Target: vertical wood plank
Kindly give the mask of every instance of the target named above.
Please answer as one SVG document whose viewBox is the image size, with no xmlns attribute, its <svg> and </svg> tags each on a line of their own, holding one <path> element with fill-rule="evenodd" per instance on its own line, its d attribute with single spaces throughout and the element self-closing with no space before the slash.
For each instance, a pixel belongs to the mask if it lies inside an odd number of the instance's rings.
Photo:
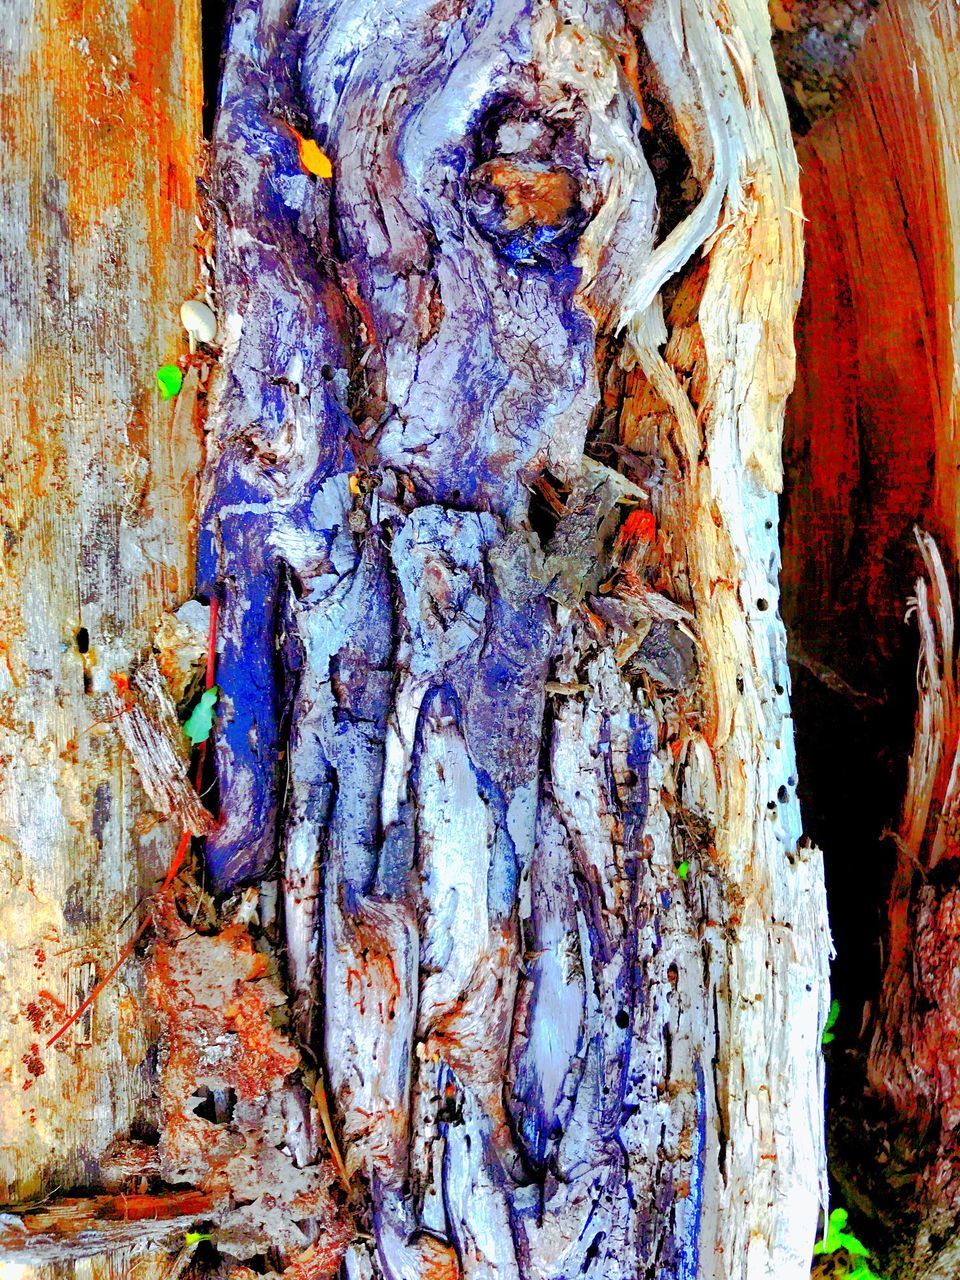
<svg viewBox="0 0 960 1280">
<path fill-rule="evenodd" d="M 129 964 L 87 1016 L 51 1051 L 44 1046 L 51 1033 L 114 960 L 132 924 L 120 925 L 169 854 L 173 833 L 154 819 L 109 722 L 112 679 L 148 641 L 160 611 L 180 601 L 191 588 L 191 521 L 199 448 L 195 425 L 157 395 L 154 370 L 183 350 L 177 307 L 194 286 L 195 185 L 200 156 L 201 73 L 198 0 L 14 0 L 4 8 L 0 45 L 0 116 L 4 169 L 0 233 L 0 767 L 0 1005 L 0 1198 L 16 1201 L 94 1180 L 97 1156 L 133 1121 L 144 1087 L 142 1066 L 148 1047 L 137 967 Z"/>
</svg>

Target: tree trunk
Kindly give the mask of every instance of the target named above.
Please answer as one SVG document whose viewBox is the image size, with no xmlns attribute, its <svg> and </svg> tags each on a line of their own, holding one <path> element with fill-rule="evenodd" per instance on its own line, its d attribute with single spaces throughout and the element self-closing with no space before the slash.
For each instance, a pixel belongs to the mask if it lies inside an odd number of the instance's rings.
<svg viewBox="0 0 960 1280">
<path fill-rule="evenodd" d="M 819 855 L 800 841 L 783 626 L 776 611 L 780 416 L 793 373 L 792 323 L 801 262 L 796 171 L 762 6 L 740 3 L 719 16 L 687 3 L 628 14 L 600 2 L 569 16 L 563 6 L 320 6 L 246 2 L 233 11 L 212 161 L 224 354 L 211 413 L 199 587 L 219 599 L 221 716 L 215 747 L 222 824 L 205 849 L 219 889 L 282 873 L 289 986 L 300 1040 L 321 1054 L 349 1170 L 369 1180 L 374 1242 L 353 1247 L 350 1268 L 384 1274 L 733 1276 L 805 1274 L 823 1192 L 819 1036 L 825 1014 L 827 941 Z M 304 137 L 332 161 L 332 181 L 304 171 Z"/>
<path fill-rule="evenodd" d="M 196 589 L 210 608 L 219 700 L 210 779 L 219 813 L 199 874 L 157 894 L 149 991 L 160 1022 L 155 1146 L 114 1159 L 154 1186 L 145 1196 L 176 1233 L 200 1214 L 224 1260 L 313 1280 L 345 1267 L 347 1276 L 618 1277 L 797 1280 L 806 1273 L 825 1188 L 821 1049 L 829 949 L 820 854 L 801 838 L 784 633 L 778 610 L 777 490 L 801 264 L 798 172 L 760 0 L 519 5 L 236 0 L 228 34 L 209 178 L 216 219 L 218 346 L 200 345 L 184 390 L 213 362 Z M 14 705 L 44 750 L 19 747 L 8 770 L 23 859 L 45 896 L 15 935 L 19 973 L 49 935 L 51 956 L 80 919 L 90 960 L 173 852 L 171 824 L 155 823 L 110 726 L 81 730 L 111 714 L 155 807 L 201 829 L 177 754 L 160 733 L 170 700 L 141 656 L 158 612 L 184 600 L 195 442 L 183 392 L 171 428 L 142 390 L 163 356 L 154 315 L 190 292 L 184 203 L 150 185 L 178 115 L 150 114 L 153 147 L 135 151 L 88 108 L 97 64 L 71 124 L 98 162 L 64 176 L 44 150 L 24 154 L 23 226 L 41 225 L 77 281 L 60 303 L 27 260 L 29 338 L 19 371 L 51 424 L 35 454 L 61 486 L 58 504 L 26 511 L 13 600 L 42 589 L 43 611 L 28 605 Z M 24 1040 L 37 1091 L 55 1077 L 66 1098 L 37 1113 L 95 1158 L 136 1114 L 136 1070 L 146 1048 L 134 968 L 96 1004 L 96 1033 L 43 1057 Z M 61 1226 L 72 1213 L 107 1244 L 164 1238 L 159 1225 L 115 1227 L 110 1195 L 24 1214 L 17 1257 L 74 1258 Z M 191 94 L 191 16 L 141 71 Z M 107 1178 L 65 1158 L 42 1180 L 36 1155 L 17 1197 L 66 1181 L 101 1191 Z M 66 58 L 99 58 L 73 20 L 50 21 L 50 47 Z M 15 84 L 22 120 L 44 119 L 26 55 Z M 80 1126 L 98 1082 L 130 1093 Z M 3 1112 L 17 1141 L 29 1122 L 16 1084 Z M 89 894 L 71 916 L 69 885 L 95 864 Z M 52 364 L 39 326 L 70 322 Z M 29 477 L 31 433 L 17 419 L 13 439 Z M 91 267 L 122 244 L 122 266 L 106 280 Z M 29 761 L 43 803 L 22 807 Z M 180 160 L 192 181 L 194 115 Z M 99 831 L 99 864 L 79 840 Z M 124 700 L 105 696 L 130 669 Z M 142 20 L 170 39 L 163 14 Z"/>
<path fill-rule="evenodd" d="M 5 1030 L 0 1056 L 0 1194 L 5 1204 L 103 1180 L 101 1159 L 112 1142 L 149 1123 L 148 1031 L 139 965 L 132 963 L 89 1012 L 51 1049 L 45 1042 L 109 967 L 133 926 L 121 924 L 169 859 L 176 832 L 147 802 L 114 731 L 115 683 L 149 641 L 161 613 L 189 595 L 193 568 L 191 521 L 201 444 L 188 397 L 165 403 L 156 393 L 155 370 L 182 349 L 177 310 L 198 279 L 193 249 L 201 92 L 197 4 L 113 2 L 94 6 L 15 0 L 5 6 L 0 101 L 4 146 L 0 246 L 0 366 L 4 391 L 0 488 L 4 540 L 0 573 L 2 740 L 0 988 Z"/>
<path fill-rule="evenodd" d="M 958 512 L 957 276 L 960 96 L 956 78 L 958 32 L 953 9 L 909 1 L 880 9 L 838 112 L 815 127 L 800 145 L 805 210 L 809 218 L 806 300 L 797 326 L 801 376 L 788 413 L 786 456 L 789 477 L 784 543 L 786 616 L 802 670 L 798 716 L 814 732 L 822 776 L 807 774 L 809 806 L 858 871 L 827 870 L 840 956 L 836 972 L 841 998 L 867 1002 L 858 1046 L 859 1012 L 851 1014 L 842 1055 L 834 1057 L 831 1166 L 846 1202 L 864 1212 L 866 1238 L 898 1280 L 956 1276 L 958 1265 L 957 1040 L 956 809 L 958 722 L 955 629 Z M 919 696 L 912 751 L 909 744 L 915 670 Z M 890 890 L 882 925 L 869 908 Z M 910 594 L 916 601 L 909 630 L 902 619 Z M 821 680 L 821 693 L 810 690 L 810 672 Z M 882 965 L 871 957 L 883 936 Z M 885 874 L 863 875 L 871 863 Z"/>
</svg>

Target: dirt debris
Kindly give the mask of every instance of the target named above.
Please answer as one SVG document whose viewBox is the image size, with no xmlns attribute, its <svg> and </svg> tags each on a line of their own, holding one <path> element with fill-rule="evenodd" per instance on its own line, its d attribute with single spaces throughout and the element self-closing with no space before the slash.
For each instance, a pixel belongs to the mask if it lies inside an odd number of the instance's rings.
<svg viewBox="0 0 960 1280">
<path fill-rule="evenodd" d="M 286 998 L 276 976 L 274 958 L 259 948 L 248 924 L 235 918 L 215 933 L 200 933 L 182 920 L 172 902 L 163 901 L 156 916 L 157 937 L 148 968 L 148 993 L 162 1024 L 159 1071 L 160 1134 L 158 1171 L 168 1184 L 187 1183 L 212 1195 L 217 1208 L 211 1232 L 218 1252 L 242 1262 L 266 1253 L 300 1269 L 292 1280 L 315 1280 L 334 1273 L 356 1231 L 332 1160 L 317 1156 L 308 1096 L 297 1079 L 302 1063 L 300 1051 L 279 1025 Z"/>
</svg>

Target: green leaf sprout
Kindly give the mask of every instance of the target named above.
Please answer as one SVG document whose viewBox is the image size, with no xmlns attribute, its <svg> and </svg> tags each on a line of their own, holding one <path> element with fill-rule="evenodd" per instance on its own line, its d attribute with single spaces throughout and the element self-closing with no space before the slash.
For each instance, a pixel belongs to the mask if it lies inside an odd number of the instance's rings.
<svg viewBox="0 0 960 1280">
<path fill-rule="evenodd" d="M 215 685 L 203 693 L 183 727 L 183 732 L 195 746 L 207 741 L 212 731 L 214 718 L 214 709 L 219 696 L 219 688 Z"/>
<path fill-rule="evenodd" d="M 830 1214 L 825 1237 L 815 1243 L 813 1255 L 830 1254 L 843 1250 L 854 1260 L 852 1269 L 844 1273 L 846 1280 L 883 1280 L 869 1265 L 870 1252 L 862 1242 L 852 1233 L 846 1230 L 849 1218 L 848 1211 L 843 1208 L 836 1208 Z"/>
<path fill-rule="evenodd" d="M 840 1005 L 838 1000 L 834 999 L 831 1002 L 825 1026 L 822 1037 L 822 1043 L 824 1046 L 832 1042 L 835 1037 L 832 1030 L 838 1019 L 840 1011 Z"/>
<path fill-rule="evenodd" d="M 171 399 L 177 395 L 183 386 L 183 374 L 177 365 L 171 364 L 166 364 L 158 368 L 156 377 L 158 388 L 163 399 Z"/>
</svg>

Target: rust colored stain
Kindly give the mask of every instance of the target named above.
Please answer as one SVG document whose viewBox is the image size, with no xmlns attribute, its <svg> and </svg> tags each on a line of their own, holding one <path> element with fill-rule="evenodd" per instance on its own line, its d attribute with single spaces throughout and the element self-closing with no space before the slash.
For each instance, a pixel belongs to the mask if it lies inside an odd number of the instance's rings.
<svg viewBox="0 0 960 1280">
<path fill-rule="evenodd" d="M 509 230 L 516 230 L 534 222 L 550 227 L 558 226 L 573 211 L 578 195 L 578 187 L 572 176 L 563 170 L 550 171 L 528 170 L 498 159 L 482 165 L 474 171 L 474 178 L 488 181 L 501 192 L 504 205 L 504 227 Z"/>
<path fill-rule="evenodd" d="M 109 1220 L 129 1221 L 152 1220 L 181 1216 L 199 1217 L 209 1212 L 213 1203 L 211 1197 L 199 1191 L 189 1191 L 164 1197 L 155 1195 L 123 1195 L 105 1199 L 100 1210 L 101 1216 Z"/>
<path fill-rule="evenodd" d="M 201 1218 L 209 1214 L 213 1205 L 212 1197 L 201 1192 L 190 1190 L 153 1194 L 105 1195 L 86 1198 L 72 1197 L 61 1198 L 49 1206 L 39 1206 L 20 1215 L 18 1230 L 24 1232 L 16 1238 L 21 1244 L 25 1236 L 40 1235 L 67 1238 L 83 1232 L 97 1229 L 101 1224 L 150 1220 L 161 1221 L 179 1217 Z"/>
<path fill-rule="evenodd" d="M 106 211 L 132 198 L 148 217 L 151 252 L 157 255 L 169 249 L 172 209 L 189 210 L 194 203 L 195 142 L 184 132 L 183 120 L 193 114 L 172 90 L 179 75 L 176 40 L 171 38 L 171 29 L 179 20 L 179 6 L 152 0 L 123 7 L 112 20 L 94 0 L 48 0 L 49 14 L 40 25 L 60 33 L 61 38 L 41 41 L 33 60 L 32 74 L 51 87 L 53 99 L 48 147 L 54 176 L 66 184 L 68 217 L 75 234 L 101 221 Z M 123 27 L 122 13 L 129 14 L 129 29 Z"/>
<path fill-rule="evenodd" d="M 22 285 L 7 301 L 16 339 L 1 356 L 10 429 L 0 452 L 0 469 L 9 482 L 0 494 L 0 673 L 15 686 L 2 711 L 4 725 L 31 754 L 35 801 L 12 826 L 3 859 L 28 883 L 36 879 L 41 854 L 69 884 L 73 867 L 99 860 L 105 880 L 113 881 L 146 819 L 144 800 L 133 792 L 123 813 L 94 839 L 89 814 L 100 784 L 118 782 L 113 729 L 97 710 L 91 681 L 98 639 L 105 628 L 133 653 L 149 643 L 150 628 L 191 572 L 187 532 L 196 441 L 180 424 L 159 421 L 152 372 L 180 339 L 175 307 L 193 285 L 194 173 L 198 165 L 200 84 L 198 0 L 16 0 L 10 15 L 28 35 L 14 42 L 0 85 L 0 142 L 12 201 L 2 256 Z M 47 926 L 41 915 L 28 919 L 10 971 L 21 966 L 22 1006 L 10 1029 L 0 1083 L 24 1110 L 22 1138 L 0 1158 L 0 1181 L 11 1200 L 28 1200 L 53 1186 L 79 1183 L 84 1160 L 130 1123 L 137 1102 L 134 1064 L 143 1058 L 144 1016 L 132 1016 L 136 994 L 114 991 L 99 1005 L 93 1046 L 82 1055 L 61 1054 L 41 1072 L 39 1045 L 68 1013 L 54 1002 L 65 995 L 59 958 L 32 948 Z M 83 913 L 70 923 L 72 947 L 85 954 L 104 945 L 96 923 Z M 136 457 L 123 428 L 138 410 L 145 416 L 144 448 Z M 120 550 L 125 541 L 151 550 L 149 570 L 131 569 Z M 37 850 L 30 830 L 43 806 L 53 845 Z M 135 885 L 122 873 L 125 889 L 110 908 L 118 921 L 133 904 Z M 34 1133 L 26 1120 L 24 1080 L 41 1121 Z M 81 624 L 89 631 L 90 650 L 82 661 L 74 640 Z"/>
<path fill-rule="evenodd" d="M 263 1097 L 300 1064 L 300 1056 L 294 1045 L 270 1023 L 270 1009 L 284 1002 L 282 992 L 267 979 L 267 958 L 255 950 L 252 938 L 244 926 L 231 925 L 215 936 L 192 934 L 180 922 L 169 903 L 163 909 L 163 936 L 154 949 L 148 979 L 150 998 L 164 1018 L 165 1031 L 170 1043 L 167 1080 L 181 1079 L 190 1086 L 180 1100 L 185 1103 L 195 1085 L 205 1080 L 202 1064 L 216 1045 L 216 1087 L 233 1087 L 241 1099 Z"/>
<path fill-rule="evenodd" d="M 883 95 L 877 86 L 861 86 L 846 111 L 818 124 L 799 148 L 802 194 L 807 217 L 807 265 L 804 292 L 797 324 L 798 366 L 796 390 L 788 403 L 784 450 L 788 484 L 785 496 L 783 590 L 785 618 L 805 653 L 826 662 L 857 688 L 883 689 L 887 666 L 905 639 L 901 616 L 918 566 L 911 532 L 915 522 L 950 542 L 949 518 L 936 507 L 933 479 L 938 435 L 945 427 L 940 388 L 952 385 L 944 325 L 942 228 L 937 209 L 934 147 L 900 147 L 883 117 Z M 909 105 L 899 111 L 917 117 L 911 81 Z M 928 170 L 927 176 L 903 173 L 906 154 L 912 170 Z"/>
<path fill-rule="evenodd" d="M 72 0 L 51 0 L 49 20 L 52 28 L 62 33 L 61 39 L 41 42 L 36 72 L 51 88 L 54 95 L 52 157 L 56 178 L 66 181 L 68 193 L 68 215 L 75 233 L 86 224 L 98 221 L 107 208 L 119 203 L 133 176 L 136 153 L 134 125 L 124 103 L 124 49 L 116 25 L 99 18 L 92 5 Z"/>
<path fill-rule="evenodd" d="M 30 1000 L 23 1008 L 23 1014 L 29 1022 L 36 1036 L 46 1036 L 66 1014 L 66 1007 L 63 1002 L 48 991 L 42 989 L 35 1000 Z"/>
<path fill-rule="evenodd" d="M 169 4 L 150 0 L 131 7 L 130 15 L 133 62 L 131 86 L 149 124 L 148 140 L 151 145 L 148 153 L 161 177 L 160 199 L 151 212 L 151 230 L 160 240 L 151 239 L 158 249 L 169 243 L 172 208 L 187 209 L 194 205 L 193 173 L 187 162 L 194 152 L 181 127 L 182 112 L 179 102 L 171 93 L 171 46 L 166 37 L 166 25 L 169 15 Z"/>
<path fill-rule="evenodd" d="M 24 1081 L 22 1090 L 26 1091 L 31 1088 L 35 1080 L 44 1074 L 46 1069 L 40 1056 L 38 1043 L 32 1043 L 27 1053 L 22 1056 L 22 1060 L 31 1078 Z"/>
<path fill-rule="evenodd" d="M 354 1235 L 352 1227 L 341 1225 L 340 1230 L 326 1231 L 318 1241 L 296 1257 L 281 1273 L 281 1280 L 327 1280 L 337 1274 L 344 1255 Z"/>
</svg>

